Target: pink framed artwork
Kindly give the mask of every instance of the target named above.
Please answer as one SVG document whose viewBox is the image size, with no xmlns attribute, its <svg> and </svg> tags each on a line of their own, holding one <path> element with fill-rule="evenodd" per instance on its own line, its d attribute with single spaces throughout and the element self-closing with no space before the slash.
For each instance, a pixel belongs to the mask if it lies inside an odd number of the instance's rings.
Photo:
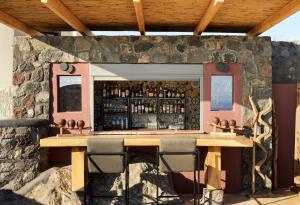
<svg viewBox="0 0 300 205">
<path fill-rule="evenodd" d="M 209 124 L 214 117 L 219 117 L 222 121 L 223 119 L 230 120 L 236 120 L 237 125 L 241 125 L 242 119 L 241 120 L 242 98 L 242 66 L 239 64 L 223 64 L 217 68 L 217 64 L 204 64 L 204 115 L 204 131 L 209 132 L 213 130 Z M 222 65 L 225 70 L 222 70 Z"/>
</svg>

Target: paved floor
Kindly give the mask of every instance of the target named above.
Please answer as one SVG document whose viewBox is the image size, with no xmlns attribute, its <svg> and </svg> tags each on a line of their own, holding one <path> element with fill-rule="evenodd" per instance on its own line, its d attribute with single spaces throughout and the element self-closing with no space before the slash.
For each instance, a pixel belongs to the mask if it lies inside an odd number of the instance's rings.
<svg viewBox="0 0 300 205">
<path fill-rule="evenodd" d="M 272 194 L 268 195 L 261 196 L 249 197 L 241 195 L 225 195 L 224 198 L 224 204 L 229 205 L 300 205 L 300 176 L 299 176 L 295 178 L 295 183 L 297 186 L 292 189 L 296 192 L 292 192 L 289 190 L 278 190 Z M 187 200 L 191 198 L 190 197 L 185 199 L 187 201 L 184 205 L 193 205 L 193 200 Z"/>
</svg>

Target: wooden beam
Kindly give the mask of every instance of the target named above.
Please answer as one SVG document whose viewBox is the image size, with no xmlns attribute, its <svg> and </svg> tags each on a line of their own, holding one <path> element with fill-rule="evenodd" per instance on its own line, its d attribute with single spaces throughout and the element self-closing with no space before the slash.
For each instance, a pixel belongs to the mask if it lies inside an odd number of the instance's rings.
<svg viewBox="0 0 300 205">
<path fill-rule="evenodd" d="M 194 31 L 194 35 L 198 35 L 205 31 L 206 28 L 213 19 L 216 14 L 222 5 L 223 5 L 224 1 L 225 0 L 212 0 L 209 5 L 205 13 L 201 19 L 199 23 Z"/>
<path fill-rule="evenodd" d="M 256 26 L 250 31 L 246 34 L 249 36 L 255 36 L 259 35 L 269 29 L 275 25 L 279 23 L 293 14 L 300 10 L 300 0 L 293 0 L 277 12 L 272 15 Z"/>
<path fill-rule="evenodd" d="M 12 16 L 2 11 L 0 11 L 0 23 L 1 23 L 18 31 L 26 34 L 31 36 L 35 36 L 44 35 L 30 26 L 24 23 Z"/>
<path fill-rule="evenodd" d="M 135 10 L 137 20 L 139 29 L 139 32 L 142 34 L 140 35 L 145 35 L 145 26 L 143 10 L 142 4 L 142 0 L 133 0 L 133 2 Z"/>
<path fill-rule="evenodd" d="M 64 21 L 68 24 L 74 29 L 79 32 L 83 35 L 91 36 L 93 35 L 91 31 L 72 13 L 60 0 L 41 0 L 42 3 L 46 6 Z"/>
</svg>

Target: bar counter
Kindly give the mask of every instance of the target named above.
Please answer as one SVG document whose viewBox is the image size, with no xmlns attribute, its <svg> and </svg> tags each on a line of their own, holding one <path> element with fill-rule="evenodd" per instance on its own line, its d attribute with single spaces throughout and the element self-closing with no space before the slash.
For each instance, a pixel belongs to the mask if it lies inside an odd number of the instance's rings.
<svg viewBox="0 0 300 205">
<path fill-rule="evenodd" d="M 92 138 L 124 138 L 124 146 L 141 146 L 139 147 L 148 146 L 160 146 L 160 138 L 193 138 L 197 139 L 197 146 L 202 147 L 208 147 L 208 152 L 206 157 L 205 164 L 207 167 L 208 175 L 207 188 L 215 189 L 221 188 L 221 147 L 253 147 L 253 141 L 245 136 L 236 136 L 229 134 L 222 133 L 221 135 L 211 134 L 205 134 L 198 131 L 190 131 L 186 130 L 184 131 L 114 131 L 96 132 L 89 135 L 76 135 L 68 134 L 60 135 L 44 138 L 40 140 L 40 147 L 71 147 L 72 149 L 71 155 L 72 171 L 72 191 L 78 191 L 83 190 L 84 185 L 85 159 L 85 152 L 87 144 L 87 139 Z"/>
</svg>

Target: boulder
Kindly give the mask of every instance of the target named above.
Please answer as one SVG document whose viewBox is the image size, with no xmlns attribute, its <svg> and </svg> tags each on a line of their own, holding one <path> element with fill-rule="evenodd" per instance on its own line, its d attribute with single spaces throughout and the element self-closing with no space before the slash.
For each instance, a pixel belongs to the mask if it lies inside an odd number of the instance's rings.
<svg viewBox="0 0 300 205">
<path fill-rule="evenodd" d="M 60 168 L 52 168 L 40 174 L 40 175 L 17 191 L 13 192 L 5 189 L 0 190 L 0 204 L 7 204 L 11 205 L 15 202 L 18 204 L 43 204 L 48 205 L 52 204 L 69 205 L 78 205 L 83 203 L 83 197 L 82 193 L 71 192 L 71 167 L 68 166 Z M 156 183 L 159 187 L 159 191 L 163 195 L 177 195 L 174 190 L 167 174 L 159 173 L 159 177 L 156 177 L 156 171 L 153 164 L 149 162 L 134 162 L 129 165 L 130 177 L 130 182 L 129 186 L 130 192 L 130 204 L 151 204 L 155 202 L 156 194 Z M 110 192 L 114 194 L 116 193 L 121 194 L 120 189 L 125 187 L 124 181 L 125 173 L 120 174 L 104 174 L 97 177 L 92 185 L 93 189 L 96 193 L 102 193 L 109 194 Z M 111 205 L 124 204 L 123 198 L 102 198 L 100 199 L 95 199 L 95 204 Z M 161 199 L 161 204 L 174 204 L 179 205 L 183 203 L 179 197 L 174 196 L 174 197 L 168 199 L 164 198 Z"/>
</svg>

